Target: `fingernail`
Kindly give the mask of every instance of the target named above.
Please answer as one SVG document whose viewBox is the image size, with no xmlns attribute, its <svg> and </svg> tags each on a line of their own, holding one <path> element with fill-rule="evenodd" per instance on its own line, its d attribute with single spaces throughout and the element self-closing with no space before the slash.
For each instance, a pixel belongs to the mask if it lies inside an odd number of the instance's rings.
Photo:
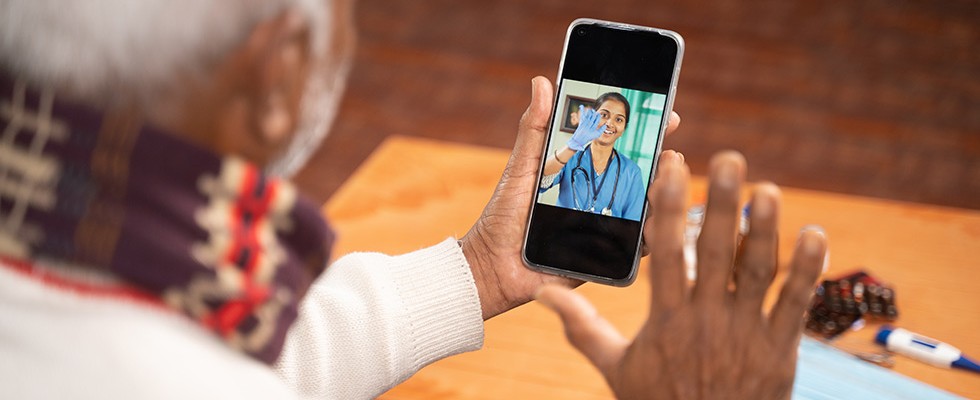
<svg viewBox="0 0 980 400">
<path fill-rule="evenodd" d="M 679 164 L 684 164 L 685 160 L 686 160 L 684 154 L 678 151 L 679 152 L 676 152 L 679 157 Z"/>
<path fill-rule="evenodd" d="M 756 188 L 756 192 L 750 204 L 751 213 L 759 217 L 770 217 L 774 212 L 776 199 L 778 195 L 778 189 L 774 185 L 766 184 L 762 184 Z"/>
<path fill-rule="evenodd" d="M 750 213 L 754 214 L 759 217 L 769 217 L 772 213 L 772 200 L 770 196 L 765 196 L 760 193 L 756 195 L 752 201 L 747 207 L 751 210 Z"/>
<path fill-rule="evenodd" d="M 811 239 L 809 240 L 805 239 L 804 233 L 811 232 L 819 235 L 826 240 L 826 231 L 819 225 L 811 224 L 803 227 L 800 231 L 802 243 L 802 249 L 807 252 L 816 252 L 820 250 L 821 245 L 821 241 Z M 822 267 L 822 273 L 825 273 L 829 268 L 830 253 L 829 246 L 827 246 L 824 251 Z"/>
<path fill-rule="evenodd" d="M 815 232 L 825 237 L 826 237 L 826 233 L 823 227 L 819 225 L 815 224 L 808 224 L 810 225 L 806 225 L 800 229 L 800 233 L 808 232 Z"/>
<path fill-rule="evenodd" d="M 720 183 L 726 185 L 736 185 L 738 173 L 736 164 L 732 162 L 728 161 L 729 162 L 721 162 L 715 171 L 715 179 Z"/>
<path fill-rule="evenodd" d="M 815 237 L 811 235 L 807 235 L 806 233 L 816 232 L 814 231 L 804 231 L 800 237 L 800 244 L 801 250 L 805 253 L 809 253 L 811 254 L 820 251 L 821 241 Z"/>
<path fill-rule="evenodd" d="M 822 273 L 826 273 L 829 268 L 830 258 L 830 253 L 829 246 L 828 246 L 824 256 L 824 258 L 822 266 Z"/>
</svg>

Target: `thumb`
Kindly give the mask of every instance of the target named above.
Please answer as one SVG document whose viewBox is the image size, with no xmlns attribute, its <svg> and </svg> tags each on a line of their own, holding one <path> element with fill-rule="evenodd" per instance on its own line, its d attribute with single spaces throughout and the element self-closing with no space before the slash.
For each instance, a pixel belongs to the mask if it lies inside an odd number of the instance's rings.
<svg viewBox="0 0 980 400">
<path fill-rule="evenodd" d="M 532 95 L 530 104 L 520 120 L 518 135 L 513 154 L 517 159 L 531 159 L 538 160 L 541 155 L 545 140 L 553 97 L 553 87 L 550 81 L 546 78 L 539 76 L 532 79 Z"/>
<path fill-rule="evenodd" d="M 602 317 L 587 299 L 567 288 L 555 285 L 547 285 L 538 291 L 535 297 L 539 302 L 559 315 L 564 326 L 566 336 L 571 344 L 580 352 L 607 377 L 611 376 L 614 369 L 619 363 L 629 343 L 609 322 Z"/>
</svg>

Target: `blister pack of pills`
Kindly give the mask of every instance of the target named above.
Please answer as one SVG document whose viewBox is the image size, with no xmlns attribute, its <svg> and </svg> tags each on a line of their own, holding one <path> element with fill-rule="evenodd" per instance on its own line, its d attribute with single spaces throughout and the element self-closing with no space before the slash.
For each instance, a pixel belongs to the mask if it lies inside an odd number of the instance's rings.
<svg viewBox="0 0 980 400">
<path fill-rule="evenodd" d="M 806 317 L 806 328 L 809 332 L 829 339 L 834 337 L 867 319 L 886 321 L 895 321 L 899 315 L 895 300 L 895 290 L 890 286 L 882 282 L 862 270 L 836 279 L 824 280 L 818 288 Z"/>
</svg>

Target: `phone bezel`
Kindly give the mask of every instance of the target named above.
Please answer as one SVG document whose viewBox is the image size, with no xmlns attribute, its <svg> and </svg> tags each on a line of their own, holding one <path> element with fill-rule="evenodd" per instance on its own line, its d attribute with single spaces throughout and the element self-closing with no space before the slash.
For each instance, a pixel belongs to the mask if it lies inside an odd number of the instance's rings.
<svg viewBox="0 0 980 400">
<path fill-rule="evenodd" d="M 528 239 L 535 209 L 540 194 L 537 189 L 543 177 L 543 168 L 539 169 L 524 235 L 521 253 L 522 260 L 527 267 L 535 271 L 613 286 L 627 286 L 635 281 L 642 250 L 642 227 L 647 217 L 648 207 L 644 207 L 640 222 L 640 233 L 636 239 L 636 250 L 629 273 L 623 278 L 614 278 L 590 274 L 531 262 L 527 257 Z M 669 87 L 666 96 L 664 115 L 669 115 L 672 111 L 684 49 L 684 40 L 678 33 L 669 30 L 588 18 L 580 18 L 573 21 L 567 29 L 557 76 L 556 89 L 561 87 L 567 54 L 571 37 L 578 27 L 584 25 L 596 25 L 606 28 L 634 31 L 653 32 L 674 40 L 677 46 L 677 51 Z M 542 154 L 540 168 L 542 168 L 548 156 L 548 149 L 553 133 L 552 125 L 559 106 L 558 91 L 556 91 L 548 126 L 549 128 Z M 663 140 L 665 135 L 661 134 L 658 138 L 651 170 L 650 182 L 651 186 L 656 171 Z M 662 118 L 660 132 L 665 132 L 670 118 Z M 645 205 L 650 201 L 645 198 Z"/>
</svg>

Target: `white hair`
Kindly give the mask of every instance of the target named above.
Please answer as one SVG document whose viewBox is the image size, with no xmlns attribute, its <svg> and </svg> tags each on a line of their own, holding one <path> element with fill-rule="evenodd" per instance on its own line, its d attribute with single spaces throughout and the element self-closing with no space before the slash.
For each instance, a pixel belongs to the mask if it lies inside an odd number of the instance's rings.
<svg viewBox="0 0 980 400">
<path fill-rule="evenodd" d="M 286 0 L 0 0 L 0 59 L 13 74 L 36 84 L 53 86 L 83 99 L 98 102 L 119 98 L 120 94 L 158 100 L 158 96 L 178 86 L 176 80 L 199 77 L 244 38 L 255 24 L 281 10 L 290 3 L 306 3 L 310 6 L 318 2 Z M 324 19 L 327 11 L 308 13 L 311 18 Z"/>
<path fill-rule="evenodd" d="M 66 95 L 91 104 L 105 105 L 120 101 L 137 101 L 148 112 L 158 111 L 164 115 L 173 115 L 169 108 L 189 79 L 201 79 L 261 21 L 293 5 L 310 20 L 314 67 L 324 64 L 333 29 L 330 2 L 322 0 L 0 0 L 0 67 L 31 83 L 55 88 Z M 300 122 L 300 132 L 284 159 L 276 163 L 275 169 L 282 174 L 293 173 L 309 157 L 311 141 L 320 141 L 327 130 L 346 76 L 347 66 L 342 63 L 338 76 L 325 77 L 313 72 L 303 105 L 305 114 Z M 324 96 L 311 93 L 330 91 L 330 110 L 324 110 Z M 307 133 L 309 128 L 320 132 Z"/>
</svg>

